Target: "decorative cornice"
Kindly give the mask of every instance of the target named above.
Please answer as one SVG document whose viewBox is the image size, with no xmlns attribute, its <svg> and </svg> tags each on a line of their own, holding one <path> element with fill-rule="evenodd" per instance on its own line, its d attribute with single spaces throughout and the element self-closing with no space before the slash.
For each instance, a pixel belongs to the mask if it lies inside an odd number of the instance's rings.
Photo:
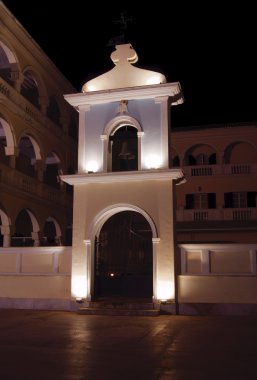
<svg viewBox="0 0 257 380">
<path fill-rule="evenodd" d="M 154 180 L 176 180 L 179 178 L 183 178 L 184 174 L 181 169 L 176 168 L 176 169 L 151 170 L 139 171 L 122 172 L 100 173 L 86 173 L 71 175 L 62 175 L 61 178 L 63 181 L 71 185 L 87 184 L 91 183 L 104 183 L 127 182 L 143 181 Z"/>
<path fill-rule="evenodd" d="M 81 107 L 88 105 L 108 103 L 118 101 L 122 99 L 130 100 L 139 99 L 153 99 L 163 97 L 174 97 L 174 101 L 171 101 L 171 105 L 183 103 L 183 97 L 180 84 L 178 81 L 173 83 L 168 83 L 156 85 L 151 85 L 136 87 L 129 87 L 122 89 L 114 89 L 99 91 L 84 93 L 70 94 L 64 95 L 65 100 L 74 107 Z"/>
</svg>

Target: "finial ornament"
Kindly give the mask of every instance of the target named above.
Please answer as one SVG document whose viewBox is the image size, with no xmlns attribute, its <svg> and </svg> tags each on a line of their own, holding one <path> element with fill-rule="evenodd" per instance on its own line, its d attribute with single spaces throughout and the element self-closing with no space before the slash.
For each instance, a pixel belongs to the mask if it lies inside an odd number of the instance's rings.
<svg viewBox="0 0 257 380">
<path fill-rule="evenodd" d="M 138 61 L 138 56 L 136 52 L 133 48 L 131 44 L 124 44 L 120 45 L 115 45 L 116 50 L 111 54 L 111 58 L 116 67 L 107 72 L 85 83 L 82 89 L 83 92 L 87 92 L 107 90 L 113 89 L 151 85 L 166 83 L 166 79 L 164 75 L 160 73 L 153 71 L 142 69 L 132 65 Z"/>
</svg>

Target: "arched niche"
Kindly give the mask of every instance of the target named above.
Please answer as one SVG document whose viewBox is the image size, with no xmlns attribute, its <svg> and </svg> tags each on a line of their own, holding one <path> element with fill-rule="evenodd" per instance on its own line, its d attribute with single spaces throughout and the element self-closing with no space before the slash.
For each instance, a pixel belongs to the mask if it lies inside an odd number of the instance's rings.
<svg viewBox="0 0 257 380">
<path fill-rule="evenodd" d="M 43 240 L 42 238 L 43 245 L 48 246 L 52 246 L 61 245 L 61 237 L 62 235 L 60 226 L 56 219 L 53 217 L 49 216 L 46 220 L 44 224 L 43 231 Z"/>
<path fill-rule="evenodd" d="M 12 50 L 10 49 L 4 41 L 0 40 L 0 77 L 1 77 L 7 82 L 11 85 L 13 85 L 14 81 L 19 77 L 19 71 L 16 57 Z"/>
<path fill-rule="evenodd" d="M 227 146 L 224 152 L 224 163 L 229 164 L 233 164 L 252 163 L 257 162 L 257 148 L 252 142 L 240 141 L 236 141 Z"/>
<path fill-rule="evenodd" d="M 24 135 L 20 138 L 18 147 L 19 149 L 19 154 L 16 160 L 16 169 L 20 171 L 29 176 L 34 177 L 36 176 L 35 164 L 37 160 L 38 161 L 42 159 L 41 158 L 40 148 L 35 138 L 29 135 Z"/>
<path fill-rule="evenodd" d="M 15 222 L 15 228 L 14 233 L 12 237 L 12 246 L 39 246 L 39 230 L 40 232 L 39 224 L 33 212 L 28 209 L 22 209 L 17 216 Z"/>
<path fill-rule="evenodd" d="M 134 118 L 128 115 L 119 115 L 112 119 L 105 127 L 104 133 L 101 137 L 104 145 L 103 154 L 104 171 L 112 172 L 115 171 L 141 170 L 141 139 L 143 135 L 143 131 L 139 122 Z"/>
<path fill-rule="evenodd" d="M 184 161 L 185 165 L 193 166 L 194 165 L 209 165 L 216 164 L 216 157 L 217 153 L 215 148 L 207 144 L 197 144 L 193 146 L 192 146 L 185 152 Z"/>
</svg>

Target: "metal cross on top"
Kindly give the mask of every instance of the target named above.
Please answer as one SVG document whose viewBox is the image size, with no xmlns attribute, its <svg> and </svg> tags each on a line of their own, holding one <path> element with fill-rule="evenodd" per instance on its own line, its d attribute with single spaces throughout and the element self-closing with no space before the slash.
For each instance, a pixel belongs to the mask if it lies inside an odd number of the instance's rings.
<svg viewBox="0 0 257 380">
<path fill-rule="evenodd" d="M 121 25 L 121 29 L 124 30 L 126 30 L 128 26 L 128 23 L 133 21 L 133 18 L 131 17 L 127 17 L 126 15 L 126 11 L 125 13 L 124 11 L 120 13 L 120 19 L 116 20 L 114 20 L 114 23 L 119 24 Z"/>
</svg>

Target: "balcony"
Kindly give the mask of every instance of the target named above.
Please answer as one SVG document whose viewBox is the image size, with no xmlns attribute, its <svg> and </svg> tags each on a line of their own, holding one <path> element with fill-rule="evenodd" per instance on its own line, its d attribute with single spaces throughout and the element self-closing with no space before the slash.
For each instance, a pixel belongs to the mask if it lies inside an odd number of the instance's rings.
<svg viewBox="0 0 257 380">
<path fill-rule="evenodd" d="M 54 203 L 60 206 L 67 207 L 67 201 L 72 207 L 72 197 L 66 194 L 64 190 L 58 190 L 44 183 L 39 181 L 35 178 L 26 175 L 0 162 L 0 181 L 2 186 L 6 186 L 8 188 L 13 192 L 19 191 L 27 193 L 33 196 L 37 199 L 44 200 L 48 202 Z"/>
<path fill-rule="evenodd" d="M 227 208 L 225 209 L 203 209 L 199 210 L 193 209 L 188 210 L 186 209 L 180 209 L 176 211 L 176 216 L 177 222 L 191 222 L 214 221 L 248 221 L 257 220 L 257 208 Z"/>
<path fill-rule="evenodd" d="M 184 166 L 183 170 L 187 179 L 188 177 L 211 176 L 222 175 L 226 176 L 233 175 L 233 176 L 238 175 L 249 175 L 257 173 L 257 163 L 237 164 L 208 165 L 204 165 Z"/>
<path fill-rule="evenodd" d="M 30 125 L 31 123 L 35 129 L 42 130 L 42 124 L 44 124 L 44 128 L 47 129 L 47 133 L 53 132 L 56 137 L 63 140 L 66 138 L 66 135 L 62 129 L 50 119 L 45 115 L 43 114 L 41 110 L 36 107 L 31 103 L 2 78 L 0 76 L 0 101 L 3 101 L 9 103 L 9 108 L 14 110 L 14 106 L 17 107 L 16 113 L 21 116 L 21 110 L 24 112 L 23 116 Z"/>
</svg>

